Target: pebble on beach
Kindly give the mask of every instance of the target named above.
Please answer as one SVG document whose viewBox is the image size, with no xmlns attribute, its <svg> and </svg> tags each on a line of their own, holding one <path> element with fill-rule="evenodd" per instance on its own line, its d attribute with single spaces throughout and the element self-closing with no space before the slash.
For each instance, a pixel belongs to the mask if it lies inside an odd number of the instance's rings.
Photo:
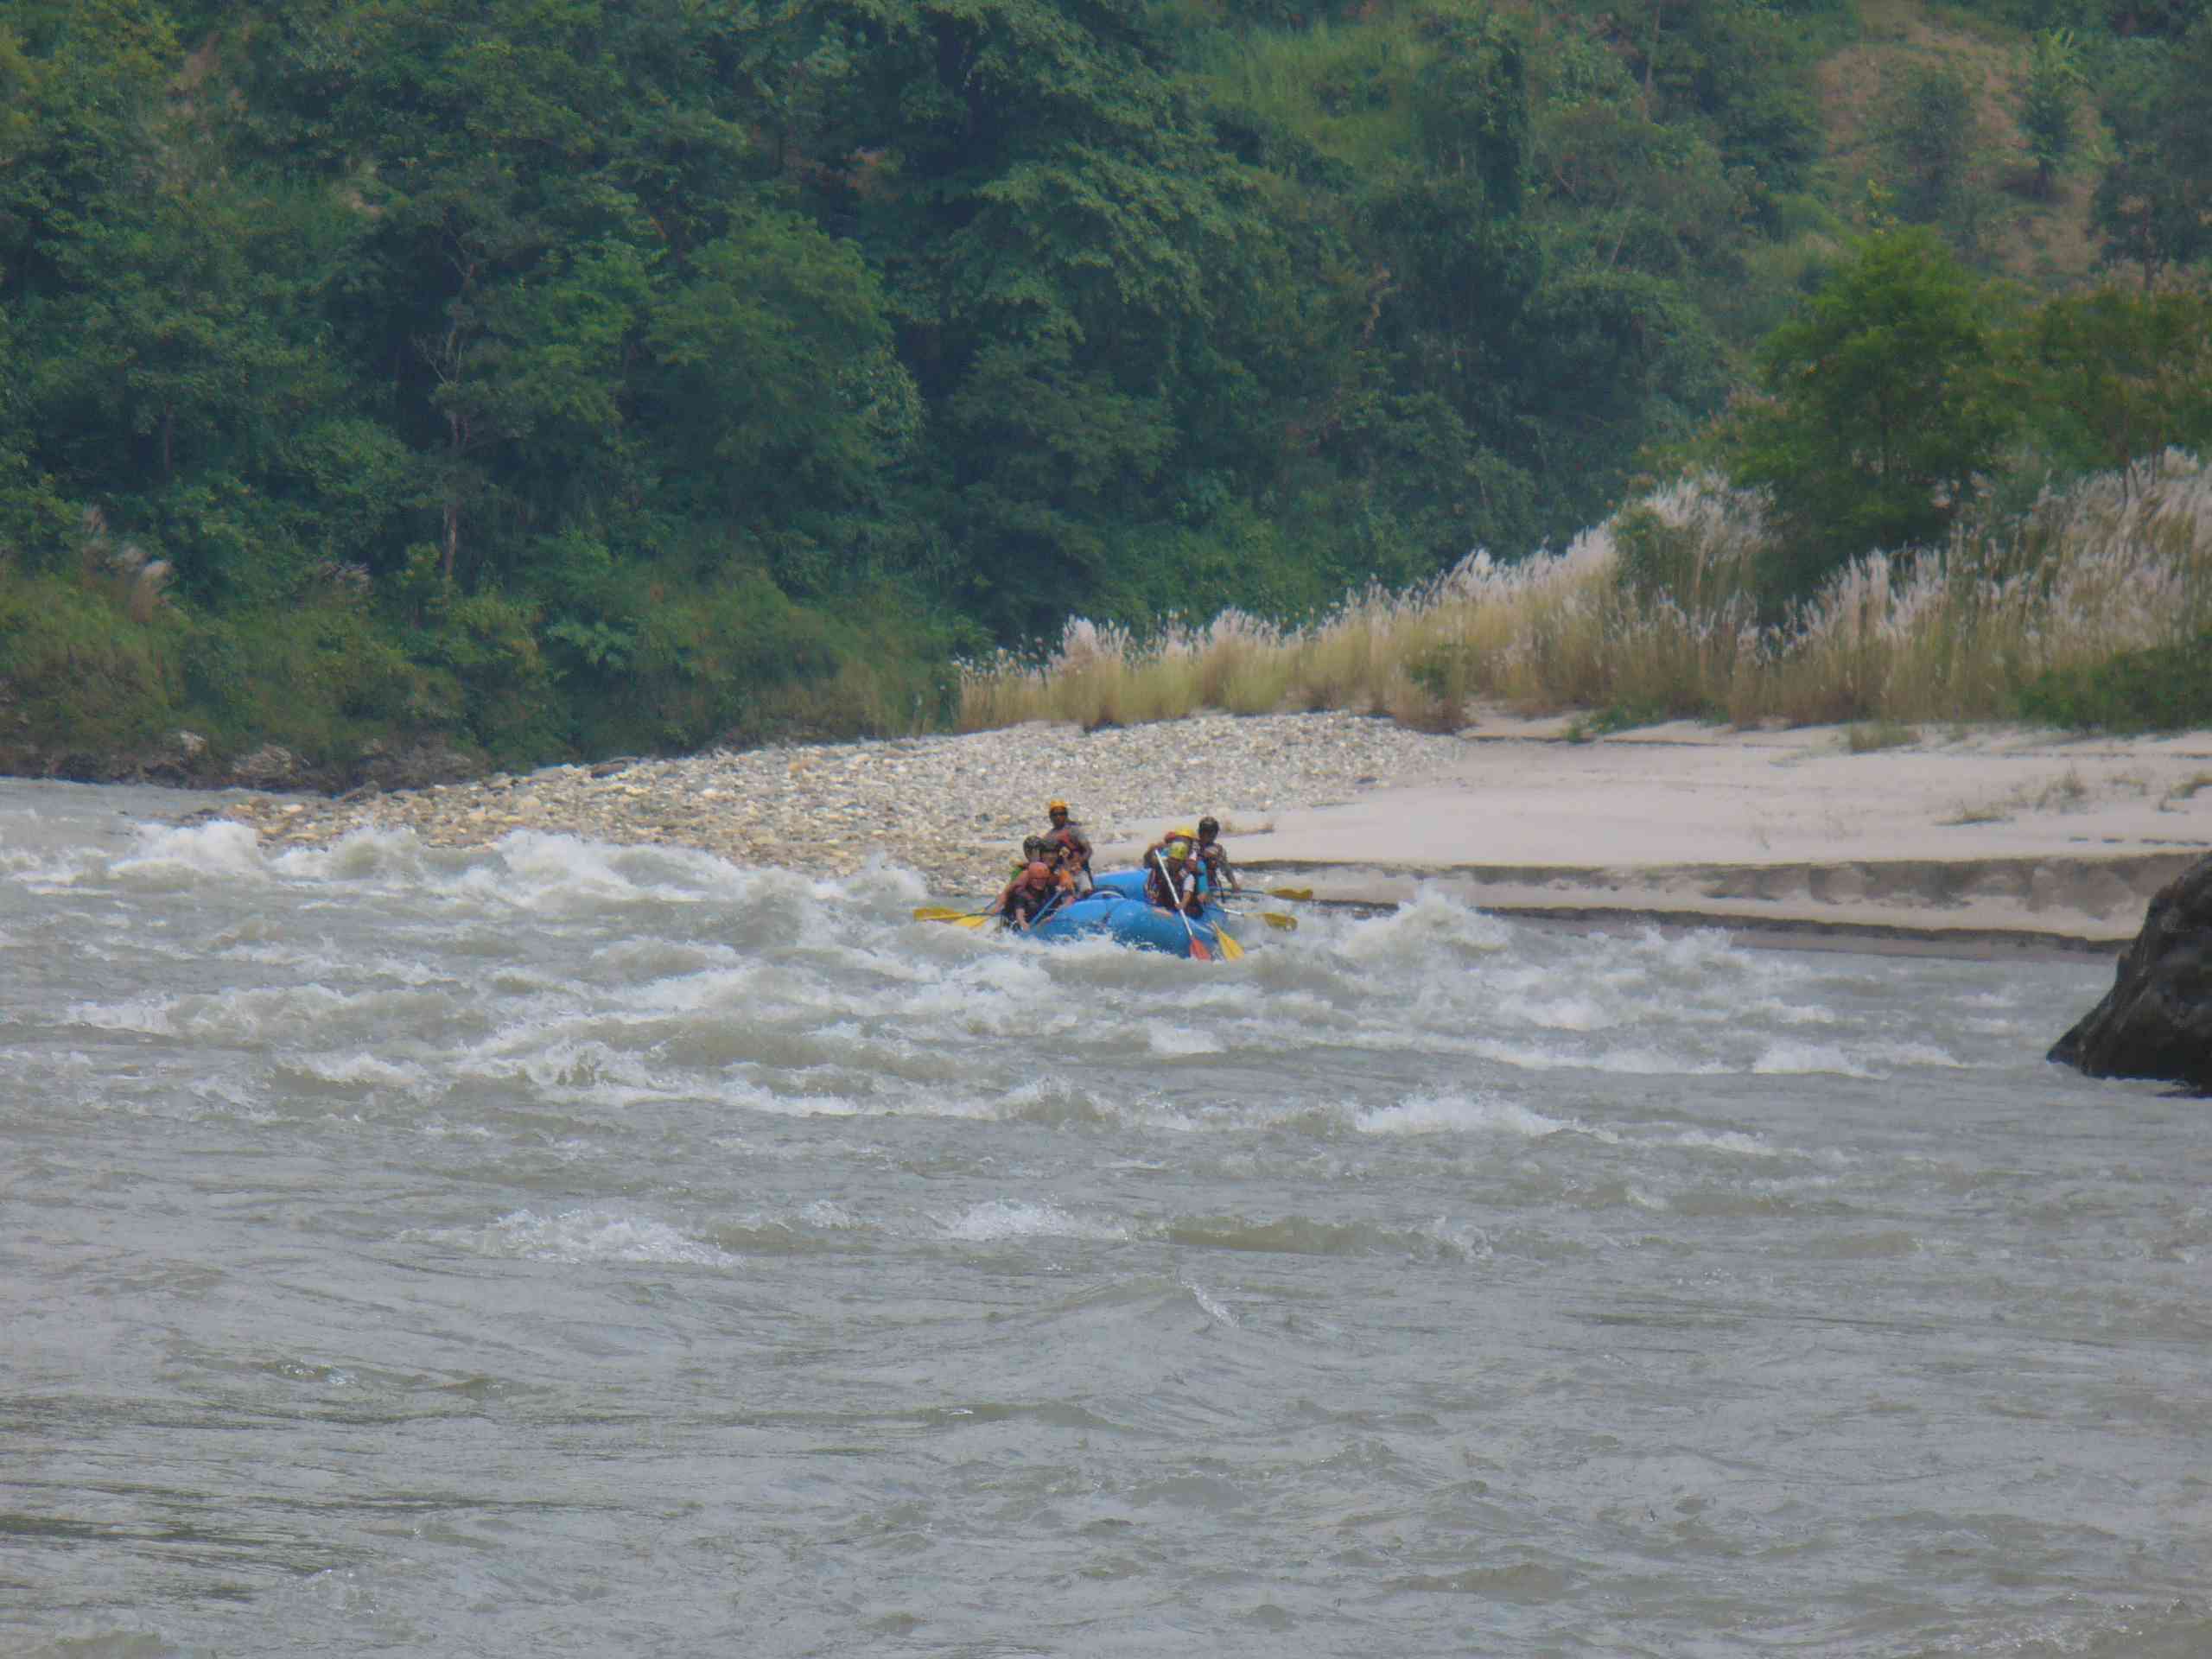
<svg viewBox="0 0 2212 1659">
<path fill-rule="evenodd" d="M 1422 734 L 1382 718 L 1318 713 L 1247 717 L 1206 715 L 1167 723 L 1085 732 L 1074 725 L 1039 723 L 974 734 L 703 753 L 683 758 L 563 766 L 416 790 L 324 800 L 257 796 L 223 810 L 275 847 L 326 844 L 361 828 L 406 829 L 435 847 L 481 848 L 518 830 L 568 835 L 605 842 L 695 847 L 747 866 L 779 866 L 820 874 L 850 875 L 874 857 L 917 870 L 941 894 L 987 893 L 1000 883 L 1024 836 L 1045 830 L 1046 800 L 1065 798 L 1096 845 L 1147 839 L 1207 812 L 1223 820 L 1224 839 L 1264 828 L 1273 810 L 1336 803 L 1420 770 L 1455 738 Z"/>
</svg>

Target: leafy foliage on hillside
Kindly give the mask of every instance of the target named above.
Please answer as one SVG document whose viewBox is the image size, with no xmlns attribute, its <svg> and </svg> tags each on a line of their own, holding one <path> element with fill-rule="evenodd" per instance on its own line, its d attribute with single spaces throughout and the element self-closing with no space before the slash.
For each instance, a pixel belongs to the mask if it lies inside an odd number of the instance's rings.
<svg viewBox="0 0 2212 1659">
<path fill-rule="evenodd" d="M 1625 12 L 1428 0 L 1289 12 L 1276 0 L 302 0 L 292 4 L 23 0 L 0 25 L 0 593 L 18 639 L 0 658 L 20 691 L 95 604 L 135 656 L 121 731 L 186 722 L 231 750 L 274 737 L 336 767 L 391 734 L 430 734 L 506 759 L 931 724 L 949 714 L 954 657 L 1052 634 L 1071 613 L 1145 629 L 1172 615 L 1309 616 L 1354 587 L 1423 582 L 1481 545 L 1514 557 L 1603 516 L 1649 454 L 1688 439 L 1719 409 L 1762 335 L 1835 260 L 1813 79 L 1815 46 L 1848 33 L 1849 14 L 1798 0 L 1656 0 Z M 2128 118 L 2109 218 L 2115 251 L 2174 268 L 2202 168 L 2194 132 L 2161 103 L 2208 86 L 2177 16 Z"/>
</svg>

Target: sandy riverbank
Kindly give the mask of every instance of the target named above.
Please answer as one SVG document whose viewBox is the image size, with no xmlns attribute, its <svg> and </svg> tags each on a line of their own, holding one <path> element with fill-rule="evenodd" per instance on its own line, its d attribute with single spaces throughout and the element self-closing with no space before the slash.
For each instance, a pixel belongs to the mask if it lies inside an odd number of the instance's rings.
<svg viewBox="0 0 2212 1659">
<path fill-rule="evenodd" d="M 1243 836 L 1236 851 L 1271 885 L 1294 880 L 1329 899 L 1390 903 L 1427 882 L 1488 909 L 1570 918 L 1631 914 L 1748 925 L 1953 938 L 1962 944 L 2044 940 L 2115 943 L 2132 938 L 2155 891 L 2212 849 L 2212 732 L 2158 739 L 2074 739 L 2003 727 L 1888 734 L 1908 740 L 1854 753 L 1851 730 L 1824 727 L 1747 733 L 1681 722 L 1574 743 L 1565 722 L 1496 718 L 1464 732 L 1427 772 L 1345 804 L 1274 813 L 1269 834 Z"/>
<path fill-rule="evenodd" d="M 1454 735 L 1419 734 L 1383 721 L 1326 714 L 1198 719 L 1085 734 L 1072 727 L 1035 725 L 981 734 L 556 768 L 420 791 L 327 800 L 260 797 L 222 809 L 277 844 L 318 844 L 364 827 L 404 828 L 437 845 L 476 845 L 527 831 L 698 847 L 734 859 L 845 874 L 877 860 L 915 868 L 946 899 L 985 897 L 1051 795 L 1069 798 L 1109 862 L 1122 861 L 1170 821 L 1216 812 L 1236 856 L 1266 886 L 1311 886 L 1319 899 L 1388 904 L 1429 883 L 1491 909 L 1570 918 L 1627 915 L 1943 939 L 2120 942 L 2133 936 L 2151 893 L 2212 847 L 2212 732 L 2168 739 L 2069 739 L 2010 728 L 1929 728 L 1859 753 L 1839 728 L 1745 732 L 1681 723 L 1575 742 L 1568 722 L 1491 716 Z"/>
</svg>

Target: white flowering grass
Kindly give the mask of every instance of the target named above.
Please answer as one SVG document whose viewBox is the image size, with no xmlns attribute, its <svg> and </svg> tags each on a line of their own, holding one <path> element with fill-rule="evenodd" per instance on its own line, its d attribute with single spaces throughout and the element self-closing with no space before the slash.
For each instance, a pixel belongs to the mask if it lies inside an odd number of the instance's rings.
<svg viewBox="0 0 2212 1659">
<path fill-rule="evenodd" d="M 1749 580 L 1767 531 L 1758 498 L 1709 478 L 1687 479 L 1637 505 L 1672 550 L 1662 569 L 1627 578 L 1616 518 L 1582 534 L 1566 550 L 1504 563 L 1479 550 L 1433 582 L 1407 594 L 1369 589 L 1316 625 L 1285 628 L 1231 610 L 1202 625 L 1175 623 L 1150 638 L 1077 619 L 1041 661 L 1004 655 L 963 668 L 960 728 L 975 731 L 1039 718 L 1128 725 L 1213 709 L 1243 714 L 1307 709 L 1384 713 L 1426 728 L 1459 724 L 1469 700 L 1495 701 L 1530 712 L 1616 708 L 1649 715 L 1709 714 L 1740 723 L 2002 718 L 2029 677 L 2193 637 L 2212 626 L 2212 467 L 2171 450 L 2122 474 L 2104 474 L 2044 495 L 2017 521 L 1961 531 L 1946 548 L 1854 560 L 1777 626 L 1758 624 Z"/>
</svg>

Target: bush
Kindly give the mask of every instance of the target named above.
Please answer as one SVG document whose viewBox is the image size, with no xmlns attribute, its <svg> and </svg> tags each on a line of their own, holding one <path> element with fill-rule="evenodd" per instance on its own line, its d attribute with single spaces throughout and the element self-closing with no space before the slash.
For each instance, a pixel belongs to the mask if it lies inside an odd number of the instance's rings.
<svg viewBox="0 0 2212 1659">
<path fill-rule="evenodd" d="M 2020 713 L 2028 719 L 2061 728 L 2120 732 L 2167 731 L 2212 728 L 2212 631 L 2185 643 L 2122 653 L 2094 665 L 2043 672 L 2020 690 Z"/>
<path fill-rule="evenodd" d="M 14 702 L 25 717 L 24 734 L 38 747 L 93 754 L 130 749 L 152 741 L 176 722 L 181 686 L 177 669 L 188 626 L 172 607 L 159 605 L 143 620 L 132 616 L 122 592 L 106 582 L 50 576 L 16 577 L 0 568 L 0 701 Z"/>
</svg>

